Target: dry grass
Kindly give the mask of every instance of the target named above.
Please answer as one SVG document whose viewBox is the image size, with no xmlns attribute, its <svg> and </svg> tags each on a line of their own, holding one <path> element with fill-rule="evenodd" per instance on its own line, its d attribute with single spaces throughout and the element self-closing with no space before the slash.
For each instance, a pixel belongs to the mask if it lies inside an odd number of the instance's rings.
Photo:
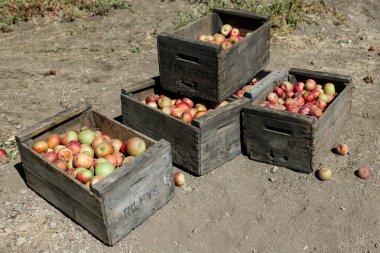
<svg viewBox="0 0 380 253">
<path fill-rule="evenodd" d="M 0 167 L 3 163 L 4 164 L 12 163 L 15 159 L 19 158 L 19 154 L 17 144 L 15 140 L 14 136 L 10 137 L 10 138 L 6 136 L 10 136 L 6 133 L 2 131 L 0 131 L 0 148 L 2 148 L 6 150 L 7 151 L 7 155 L 5 159 L 0 159 Z"/>
<path fill-rule="evenodd" d="M 56 17 L 62 21 L 72 21 L 78 18 L 82 18 L 95 15 L 105 15 L 112 9 L 126 9 L 133 11 L 132 6 L 124 0 L 0 0 L 0 31 L 5 32 L 11 31 L 14 25 L 21 21 L 26 21 L 33 17 L 40 16 L 44 17 L 47 16 L 51 16 Z"/>
</svg>

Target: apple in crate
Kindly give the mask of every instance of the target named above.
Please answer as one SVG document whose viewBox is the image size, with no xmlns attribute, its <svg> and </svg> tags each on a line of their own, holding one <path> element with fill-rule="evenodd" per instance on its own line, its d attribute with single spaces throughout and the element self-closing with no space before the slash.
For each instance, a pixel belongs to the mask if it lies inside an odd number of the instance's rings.
<svg viewBox="0 0 380 253">
<path fill-rule="evenodd" d="M 229 24 L 224 24 L 221 28 L 221 34 L 222 34 L 227 37 L 232 29 L 232 26 Z"/>
<path fill-rule="evenodd" d="M 50 162 L 52 163 L 58 159 L 58 157 L 57 153 L 53 152 L 48 152 L 44 154 L 44 158 Z"/>
<path fill-rule="evenodd" d="M 232 28 L 229 33 L 229 35 L 230 37 L 235 36 L 239 37 L 240 36 L 240 32 L 239 29 L 235 28 Z"/>
<path fill-rule="evenodd" d="M 103 142 L 106 142 L 106 139 L 102 136 L 99 136 L 95 137 L 91 144 L 91 147 L 95 150 L 98 145 Z"/>
<path fill-rule="evenodd" d="M 95 175 L 91 180 L 90 186 L 92 187 L 97 183 L 101 181 L 104 177 L 100 175 Z"/>
<path fill-rule="evenodd" d="M 122 164 L 126 164 L 131 161 L 134 157 L 135 156 L 127 156 L 127 158 L 126 156 L 122 162 Z"/>
<path fill-rule="evenodd" d="M 128 140 L 128 141 L 126 149 L 128 154 L 132 156 L 136 156 L 140 154 L 146 150 L 146 145 L 144 140 L 139 137 L 133 137 L 129 139 Z"/>
<path fill-rule="evenodd" d="M 156 94 L 151 94 L 147 96 L 145 101 L 146 103 L 147 104 L 151 102 L 157 102 L 159 98 L 160 97 Z"/>
<path fill-rule="evenodd" d="M 224 41 L 221 45 L 221 47 L 225 50 L 233 46 L 233 43 L 230 41 Z"/>
<path fill-rule="evenodd" d="M 63 160 L 68 161 L 72 156 L 73 158 L 73 154 L 72 151 L 68 148 L 64 148 L 60 150 L 59 149 L 58 155 L 58 159 L 65 159 Z"/>
<path fill-rule="evenodd" d="M 53 134 L 49 135 L 47 140 L 48 146 L 49 148 L 53 148 L 56 147 L 56 146 L 61 144 L 61 139 L 60 135 L 56 134 Z"/>
<path fill-rule="evenodd" d="M 34 144 L 33 149 L 34 150 L 38 153 L 44 153 L 48 150 L 49 146 L 48 148 L 48 143 L 45 141 L 39 141 Z"/>
<path fill-rule="evenodd" d="M 96 137 L 96 133 L 90 129 L 85 129 L 80 132 L 78 136 L 78 141 L 83 144 L 87 144 L 91 145 L 91 144 L 95 138 Z"/>
<path fill-rule="evenodd" d="M 74 156 L 73 163 L 75 168 L 76 167 L 82 167 L 88 169 L 92 167 L 94 163 L 93 157 L 92 157 L 90 153 L 86 152 L 82 152 Z"/>
<path fill-rule="evenodd" d="M 64 171 L 66 171 L 68 168 L 68 163 L 64 160 L 57 160 L 53 162 L 53 166 L 54 165 L 60 169 Z"/>
<path fill-rule="evenodd" d="M 95 167 L 95 175 L 99 175 L 103 177 L 105 177 L 110 174 L 115 170 L 115 166 L 108 162 L 104 162 L 99 164 Z"/>
<path fill-rule="evenodd" d="M 111 144 L 107 142 L 102 142 L 96 147 L 95 151 L 95 155 L 99 158 L 104 157 L 113 153 L 113 148 Z"/>
<path fill-rule="evenodd" d="M 81 147 L 80 152 L 86 152 L 90 153 L 94 158 L 95 151 L 94 153 L 94 150 L 90 145 L 86 144 L 81 144 Z"/>
<path fill-rule="evenodd" d="M 214 35 L 214 41 L 216 41 L 218 45 L 221 45 L 226 39 L 224 35 L 217 33 L 215 34 Z"/>
<path fill-rule="evenodd" d="M 113 148 L 113 151 L 116 152 L 120 152 L 121 147 L 123 143 L 121 140 L 117 139 L 111 139 L 110 143 Z"/>
<path fill-rule="evenodd" d="M 81 149 L 81 145 L 79 141 L 74 140 L 70 142 L 67 146 L 67 148 L 68 148 L 72 151 L 73 155 L 75 155 L 79 154 Z"/>
<path fill-rule="evenodd" d="M 61 139 L 62 144 L 65 146 L 67 146 L 70 142 L 74 140 L 78 141 L 78 134 L 77 132 L 73 130 L 70 130 L 66 132 Z"/>
<path fill-rule="evenodd" d="M 200 105 L 199 103 L 195 105 L 195 107 L 197 110 L 198 111 L 207 111 L 207 109 L 205 105 L 201 104 Z"/>
<path fill-rule="evenodd" d="M 172 100 L 170 98 L 166 97 L 163 97 L 159 99 L 157 103 L 159 108 L 161 109 L 165 107 L 170 107 L 172 104 Z"/>
<path fill-rule="evenodd" d="M 93 176 L 92 172 L 86 169 L 83 168 L 77 172 L 75 178 L 76 179 L 84 184 L 88 183 L 89 182 L 90 182 Z"/>
</svg>

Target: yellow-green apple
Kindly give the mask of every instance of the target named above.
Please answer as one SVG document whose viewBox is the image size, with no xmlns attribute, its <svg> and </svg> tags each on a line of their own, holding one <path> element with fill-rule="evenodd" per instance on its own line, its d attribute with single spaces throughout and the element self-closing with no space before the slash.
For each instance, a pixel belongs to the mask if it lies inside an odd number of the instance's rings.
<svg viewBox="0 0 380 253">
<path fill-rule="evenodd" d="M 197 110 L 198 111 L 207 111 L 207 109 L 205 105 L 201 104 L 200 105 L 199 103 L 195 105 L 195 107 Z"/>
<path fill-rule="evenodd" d="M 170 107 L 172 104 L 172 100 L 170 98 L 166 97 L 163 97 L 159 98 L 159 99 L 157 103 L 158 107 L 161 109 L 165 107 Z"/>
<path fill-rule="evenodd" d="M 91 145 L 92 142 L 96 136 L 96 133 L 90 129 L 86 129 L 81 131 L 80 132 L 78 138 L 79 142 L 83 144 L 87 144 Z"/>
<path fill-rule="evenodd" d="M 75 178 L 79 181 L 85 184 L 91 181 L 91 180 L 93 176 L 92 172 L 86 169 L 81 169 L 83 170 L 79 170 L 76 174 Z"/>
<path fill-rule="evenodd" d="M 111 144 L 107 142 L 103 142 L 99 144 L 95 150 L 95 155 L 99 158 L 104 157 L 113 153 L 113 148 Z"/>
<path fill-rule="evenodd" d="M 103 177 L 105 177 L 111 173 L 115 170 L 115 166 L 108 162 L 98 164 L 95 168 L 95 175 L 99 175 Z"/>
<path fill-rule="evenodd" d="M 106 142 L 105 138 L 102 136 L 98 136 L 96 137 L 95 137 L 91 144 L 91 147 L 95 150 L 98 144 L 103 143 L 101 142 Z"/>
<path fill-rule="evenodd" d="M 99 158 L 94 161 L 94 165 L 95 167 L 99 164 L 105 162 L 106 162 L 108 161 L 104 158 Z"/>
<path fill-rule="evenodd" d="M 221 47 L 225 50 L 233 46 L 233 43 L 231 41 L 225 40 L 227 41 L 223 41 L 221 44 Z"/>
<path fill-rule="evenodd" d="M 224 24 L 221 28 L 221 34 L 225 35 L 223 36 L 228 36 L 231 30 L 232 30 L 232 26 L 229 24 Z"/>
<path fill-rule="evenodd" d="M 132 156 L 136 156 L 140 154 L 146 150 L 146 144 L 144 140 L 139 137 L 133 137 L 129 139 L 128 138 L 127 148 L 126 146 L 127 152 L 128 154 Z"/>
<path fill-rule="evenodd" d="M 74 140 L 77 140 L 78 142 L 78 133 L 74 130 L 70 130 L 66 132 L 61 139 L 61 141 L 64 146 L 67 146 L 68 143 Z"/>
<path fill-rule="evenodd" d="M 34 150 L 38 153 L 43 153 L 47 151 L 49 147 L 48 148 L 48 143 L 45 141 L 38 141 L 34 144 L 33 149 Z"/>
<path fill-rule="evenodd" d="M 323 91 L 324 89 L 324 94 L 329 95 L 334 95 L 335 93 L 335 87 L 333 83 L 326 83 L 324 86 Z"/>
<path fill-rule="evenodd" d="M 226 37 L 224 35 L 217 33 L 212 37 L 214 37 L 214 41 L 216 41 L 218 45 L 221 45 L 226 39 Z"/>
</svg>

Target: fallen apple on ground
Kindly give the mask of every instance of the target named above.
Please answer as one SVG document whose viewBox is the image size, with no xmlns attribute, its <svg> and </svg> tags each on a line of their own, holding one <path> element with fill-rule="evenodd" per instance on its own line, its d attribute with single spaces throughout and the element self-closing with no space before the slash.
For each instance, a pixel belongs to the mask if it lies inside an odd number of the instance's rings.
<svg viewBox="0 0 380 253">
<path fill-rule="evenodd" d="M 174 175 L 174 181 L 176 186 L 181 186 L 185 184 L 185 178 L 183 173 L 181 172 L 176 172 Z"/>
</svg>

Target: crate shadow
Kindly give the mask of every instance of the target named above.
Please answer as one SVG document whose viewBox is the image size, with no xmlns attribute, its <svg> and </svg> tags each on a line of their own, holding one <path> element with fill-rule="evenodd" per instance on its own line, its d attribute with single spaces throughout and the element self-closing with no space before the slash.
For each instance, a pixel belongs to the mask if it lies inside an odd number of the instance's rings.
<svg viewBox="0 0 380 253">
<path fill-rule="evenodd" d="M 26 176 L 25 171 L 23 167 L 21 161 L 19 164 L 18 162 L 15 166 L 14 164 L 14 167 L 17 171 L 23 180 L 26 185 Z"/>
</svg>

